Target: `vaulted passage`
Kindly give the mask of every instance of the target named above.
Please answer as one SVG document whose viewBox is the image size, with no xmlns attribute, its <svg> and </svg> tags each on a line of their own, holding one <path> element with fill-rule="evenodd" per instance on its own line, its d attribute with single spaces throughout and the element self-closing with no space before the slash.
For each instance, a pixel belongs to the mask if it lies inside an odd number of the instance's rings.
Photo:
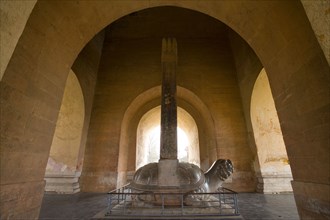
<svg viewBox="0 0 330 220">
<path fill-rule="evenodd" d="M 155 159 L 154 147 L 146 148 L 157 135 L 156 131 L 160 101 L 161 69 L 161 41 L 163 37 L 175 37 L 178 45 L 177 84 L 177 100 L 180 114 L 179 127 L 186 136 L 187 141 L 179 152 L 179 158 L 199 165 L 202 170 L 207 170 L 214 161 L 220 158 L 231 160 L 235 168 L 232 176 L 224 182 L 224 186 L 240 193 L 253 192 L 275 193 L 292 190 L 300 217 L 304 219 L 320 219 L 329 217 L 329 160 L 329 57 L 326 43 L 329 36 L 326 26 L 318 23 L 326 18 L 329 5 L 323 1 L 312 6 L 308 1 L 207 1 L 191 0 L 139 1 L 130 0 L 126 1 L 1 1 L 1 94 L 1 219 L 38 218 L 42 200 L 45 190 L 63 193 L 75 193 L 78 185 L 81 192 L 105 193 L 129 182 L 132 175 L 138 167 Z M 260 89 L 267 80 L 270 86 L 266 90 Z"/>
</svg>

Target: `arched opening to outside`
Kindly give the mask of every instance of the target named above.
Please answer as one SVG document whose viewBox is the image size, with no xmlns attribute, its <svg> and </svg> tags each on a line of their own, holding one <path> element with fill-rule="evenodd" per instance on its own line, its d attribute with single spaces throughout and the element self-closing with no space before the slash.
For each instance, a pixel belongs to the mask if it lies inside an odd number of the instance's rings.
<svg viewBox="0 0 330 220">
<path fill-rule="evenodd" d="M 254 136 L 257 149 L 257 153 L 260 169 L 257 173 L 258 177 L 258 191 L 266 193 L 272 193 L 292 191 L 291 183 L 292 177 L 291 170 L 286 150 L 278 117 L 270 87 L 267 75 L 264 68 L 262 69 L 255 83 L 251 100 L 251 118 Z"/>
<path fill-rule="evenodd" d="M 136 169 L 141 167 L 146 164 L 153 162 L 158 162 L 159 158 L 160 142 L 160 111 L 161 109 L 159 105 L 158 107 L 152 109 L 145 114 L 144 114 L 139 123 L 137 130 Z M 198 131 L 197 126 L 194 120 L 190 115 L 190 114 L 183 109 L 179 107 L 177 108 L 178 115 L 178 126 L 177 130 L 178 136 L 178 158 L 180 162 L 187 162 L 195 164 L 200 166 L 199 142 L 198 135 Z"/>
<path fill-rule="evenodd" d="M 45 191 L 48 191 L 60 193 L 75 193 L 80 191 L 78 180 L 81 172 L 77 172 L 78 159 L 83 126 L 85 115 L 83 94 L 78 80 L 74 72 L 70 70 L 67 80 L 58 118 L 47 164 L 45 176 L 46 184 Z"/>
<path fill-rule="evenodd" d="M 132 101 L 125 113 L 121 127 L 120 142 L 118 164 L 118 173 L 117 186 L 120 187 L 131 181 L 137 167 L 136 165 L 137 147 L 137 132 L 139 123 L 142 117 L 151 109 L 155 108 L 160 105 L 161 86 L 157 86 L 143 92 Z M 194 130 L 198 128 L 198 135 L 196 132 L 195 140 L 196 144 L 193 144 L 199 153 L 196 157 L 197 165 L 200 160 L 200 167 L 205 171 L 208 169 L 217 156 L 215 147 L 216 143 L 214 133 L 214 122 L 208 109 L 201 99 L 195 94 L 189 90 L 181 86 L 177 86 L 178 107 L 179 106 L 184 109 L 193 119 L 195 123 L 191 124 L 187 124 L 183 130 L 187 133 L 188 129 L 192 134 Z M 158 124 L 160 126 L 160 111 L 157 116 Z M 188 136 L 188 140 L 192 140 L 192 138 Z M 179 121 L 181 118 L 179 115 Z"/>
</svg>

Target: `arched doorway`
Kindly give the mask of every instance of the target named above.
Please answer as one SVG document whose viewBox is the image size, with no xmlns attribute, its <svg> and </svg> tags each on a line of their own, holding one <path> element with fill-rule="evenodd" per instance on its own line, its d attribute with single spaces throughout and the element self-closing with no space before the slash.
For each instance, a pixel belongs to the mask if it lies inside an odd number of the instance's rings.
<svg viewBox="0 0 330 220">
<path fill-rule="evenodd" d="M 197 95 L 185 88 L 178 86 L 177 90 L 178 106 L 182 106 L 181 110 L 184 111 L 182 119 L 188 118 L 187 122 L 181 121 L 182 127 L 185 127 L 186 132 L 191 138 L 191 144 L 195 150 L 191 151 L 191 159 L 197 163 L 200 161 L 200 166 L 205 172 L 216 158 L 216 149 L 214 135 L 214 123 L 211 115 L 208 109 Z M 137 134 L 138 126 L 141 119 L 146 113 L 160 105 L 161 86 L 157 86 L 145 91 L 138 96 L 131 102 L 124 115 L 121 127 L 120 145 L 119 150 L 117 187 L 120 187 L 126 184 L 132 177 L 137 168 L 136 163 Z M 160 121 L 160 114 L 154 114 L 156 119 L 157 116 Z"/>
<path fill-rule="evenodd" d="M 77 169 L 79 161 L 79 155 L 81 144 L 82 132 L 85 116 L 85 110 L 83 94 L 77 78 L 74 72 L 71 70 L 68 76 L 65 88 L 62 102 L 51 147 L 45 175 L 46 186 L 45 187 L 45 191 L 49 192 L 66 193 L 75 193 L 80 191 L 79 182 L 80 173 Z"/>
<path fill-rule="evenodd" d="M 260 169 L 257 173 L 258 181 L 258 191 L 266 193 L 276 193 L 292 191 L 291 183 L 292 177 L 291 170 L 283 138 L 282 133 L 274 103 L 265 69 L 262 69 L 255 83 L 251 99 L 251 110 L 250 110 L 255 142 L 256 142 L 257 152 Z"/>
<path fill-rule="evenodd" d="M 160 106 L 152 109 L 145 113 L 141 119 L 138 126 L 137 131 L 136 169 L 137 169 L 149 163 L 158 162 L 159 158 L 160 140 Z M 192 117 L 182 108 L 178 107 L 177 111 L 178 117 L 177 122 L 178 120 L 177 134 L 178 132 L 178 160 L 181 162 L 187 162 L 195 164 L 200 167 L 199 143 L 198 134 L 198 129 L 196 123 Z"/>
</svg>

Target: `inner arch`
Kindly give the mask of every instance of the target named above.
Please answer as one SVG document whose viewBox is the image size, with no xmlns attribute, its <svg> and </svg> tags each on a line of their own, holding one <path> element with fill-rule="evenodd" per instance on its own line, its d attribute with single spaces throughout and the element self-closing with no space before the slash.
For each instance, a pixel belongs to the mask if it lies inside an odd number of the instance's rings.
<svg viewBox="0 0 330 220">
<path fill-rule="evenodd" d="M 143 115 L 140 121 L 137 129 L 136 156 L 136 170 L 146 164 L 153 162 L 158 162 L 159 158 L 160 132 L 160 105 L 148 111 L 148 112 Z M 178 157 L 179 161 L 192 163 L 200 166 L 200 157 L 199 148 L 198 129 L 196 123 L 190 114 L 182 108 L 178 107 L 177 109 L 178 115 L 178 127 L 177 131 L 178 135 Z"/>
</svg>

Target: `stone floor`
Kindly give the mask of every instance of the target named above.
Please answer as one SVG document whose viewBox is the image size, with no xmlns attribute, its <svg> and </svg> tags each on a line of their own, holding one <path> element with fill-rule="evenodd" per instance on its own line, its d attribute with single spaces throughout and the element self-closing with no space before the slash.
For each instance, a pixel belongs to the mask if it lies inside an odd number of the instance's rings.
<svg viewBox="0 0 330 220">
<path fill-rule="evenodd" d="M 78 194 L 70 195 L 45 194 L 40 213 L 40 220 L 59 220 L 74 219 L 85 220 L 90 219 L 98 213 L 107 208 L 107 194 L 91 193 L 76 193 Z M 291 194 L 268 194 L 246 193 L 239 193 L 238 198 L 239 210 L 243 219 L 250 220 L 271 220 L 275 219 L 292 220 L 299 219 L 293 195 Z"/>
</svg>

